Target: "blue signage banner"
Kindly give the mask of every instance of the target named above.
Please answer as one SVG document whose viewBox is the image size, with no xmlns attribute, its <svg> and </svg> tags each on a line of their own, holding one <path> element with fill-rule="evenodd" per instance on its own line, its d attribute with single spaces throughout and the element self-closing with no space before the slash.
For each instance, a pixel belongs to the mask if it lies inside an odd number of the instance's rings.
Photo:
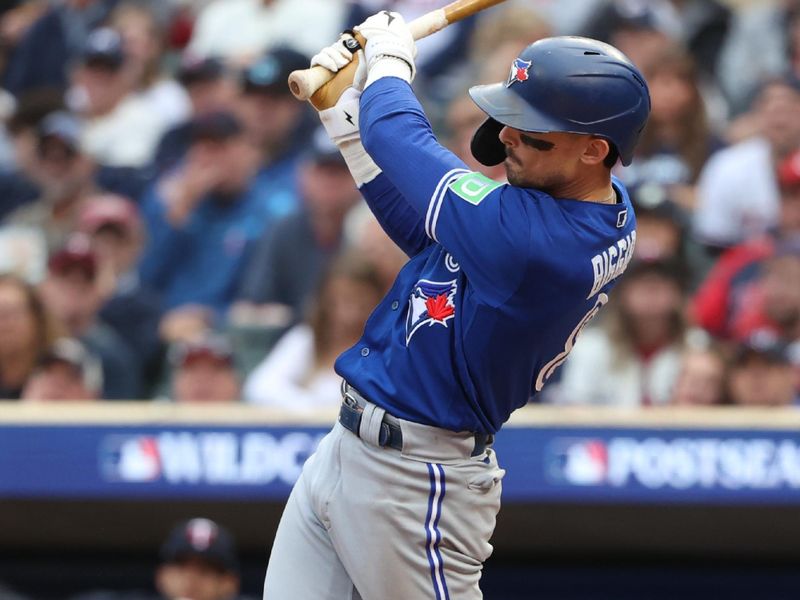
<svg viewBox="0 0 800 600">
<path fill-rule="evenodd" d="M 800 504 L 800 434 L 779 430 L 508 427 L 499 434 L 495 446 L 501 466 L 508 470 L 503 482 L 504 503 L 566 502 L 593 503 Z M 0 426 L 0 498 L 205 499 L 284 501 L 302 469 L 302 465 L 328 430 L 323 427 L 103 426 Z"/>
</svg>

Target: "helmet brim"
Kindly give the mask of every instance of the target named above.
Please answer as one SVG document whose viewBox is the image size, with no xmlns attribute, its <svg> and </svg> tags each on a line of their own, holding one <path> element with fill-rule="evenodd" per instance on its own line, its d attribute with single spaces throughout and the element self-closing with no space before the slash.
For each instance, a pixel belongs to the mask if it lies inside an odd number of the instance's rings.
<svg viewBox="0 0 800 600">
<path fill-rule="evenodd" d="M 506 157 L 505 148 L 498 136 L 504 125 L 522 131 L 544 133 L 554 131 L 565 131 L 565 123 L 550 118 L 535 109 L 527 102 L 503 83 L 495 84 L 474 86 L 469 89 L 469 95 L 479 108 L 488 115 L 489 119 L 480 126 L 474 135 L 471 144 L 471 151 L 476 160 L 487 166 L 493 166 L 501 163 Z"/>
<path fill-rule="evenodd" d="M 505 148 L 498 136 L 504 125 L 520 131 L 536 133 L 562 132 L 589 135 L 586 131 L 578 131 L 573 123 L 552 117 L 536 109 L 504 83 L 474 86 L 469 89 L 469 94 L 475 104 L 490 117 L 476 130 L 471 143 L 471 151 L 476 160 L 487 166 L 495 166 L 505 159 Z M 629 160 L 622 164 L 629 164 Z"/>
</svg>

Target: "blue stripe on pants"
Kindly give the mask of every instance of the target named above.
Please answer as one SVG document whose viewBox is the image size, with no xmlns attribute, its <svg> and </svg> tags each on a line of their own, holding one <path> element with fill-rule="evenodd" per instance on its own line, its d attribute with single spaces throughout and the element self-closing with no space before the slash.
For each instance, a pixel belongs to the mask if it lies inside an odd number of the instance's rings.
<svg viewBox="0 0 800 600">
<path fill-rule="evenodd" d="M 441 516 L 442 505 L 446 490 L 445 477 L 444 471 L 441 465 L 427 463 L 431 488 L 428 503 L 428 509 L 426 519 L 426 553 L 428 558 L 436 600 L 449 600 L 449 595 L 444 574 L 443 562 L 439 547 L 442 537 L 438 527 Z"/>
</svg>

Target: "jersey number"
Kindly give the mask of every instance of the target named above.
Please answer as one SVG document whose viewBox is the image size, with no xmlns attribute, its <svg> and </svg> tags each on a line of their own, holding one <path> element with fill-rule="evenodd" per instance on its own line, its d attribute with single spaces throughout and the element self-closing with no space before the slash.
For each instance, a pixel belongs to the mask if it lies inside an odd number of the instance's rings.
<svg viewBox="0 0 800 600">
<path fill-rule="evenodd" d="M 537 377 L 535 384 L 535 392 L 541 391 L 547 379 L 549 379 L 558 367 L 566 360 L 582 330 L 608 301 L 608 295 L 600 292 L 594 305 L 581 320 L 568 337 L 565 343 L 564 350 L 558 354 L 541 369 Z"/>
</svg>

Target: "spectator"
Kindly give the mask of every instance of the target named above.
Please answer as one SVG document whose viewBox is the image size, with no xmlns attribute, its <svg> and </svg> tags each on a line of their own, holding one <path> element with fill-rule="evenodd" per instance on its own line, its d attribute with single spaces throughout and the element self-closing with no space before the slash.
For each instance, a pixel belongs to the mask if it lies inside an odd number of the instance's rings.
<svg viewBox="0 0 800 600">
<path fill-rule="evenodd" d="M 162 75 L 162 64 L 166 47 L 166 34 L 154 11 L 153 4 L 143 4 L 134 0 L 127 0 L 116 7 L 110 18 L 110 25 L 121 34 L 125 54 L 127 58 L 125 67 L 133 84 L 134 91 L 152 114 L 157 115 L 162 119 L 165 128 L 171 127 L 189 118 L 190 106 L 186 91 L 173 79 Z"/>
<path fill-rule="evenodd" d="M 298 102 L 291 94 L 287 84 L 288 75 L 294 70 L 306 68 L 309 61 L 302 55 L 286 48 L 275 48 L 242 72 L 241 93 L 239 100 L 239 112 L 248 135 L 262 151 L 262 167 L 259 177 L 260 192 L 273 205 L 293 209 L 297 193 L 296 189 L 297 165 L 299 157 L 308 145 L 316 117 L 311 116 L 307 104 Z"/>
<path fill-rule="evenodd" d="M 762 275 L 759 281 L 761 294 L 752 307 L 754 323 L 745 323 L 745 331 L 749 333 L 761 329 L 767 329 L 777 336 L 783 343 L 791 343 L 800 339 L 800 237 L 780 242 L 776 247 L 774 255 L 765 261 Z"/>
<path fill-rule="evenodd" d="M 20 398 L 24 384 L 37 365 L 41 357 L 56 337 L 56 325 L 35 288 L 16 276 L 9 274 L 0 274 L 0 399 L 16 399 Z"/>
<path fill-rule="evenodd" d="M 43 119 L 49 114 L 63 109 L 63 100 L 61 92 L 51 89 L 42 89 L 23 95 L 16 100 L 14 107 L 4 124 L 11 148 L 10 160 L 0 171 L 0 222 L 8 214 L 21 205 L 34 200 L 38 197 L 39 191 L 32 180 L 36 169 L 39 128 Z"/>
<path fill-rule="evenodd" d="M 382 294 L 388 293 L 401 269 L 409 258 L 391 239 L 385 232 L 369 209 L 365 204 L 360 204 L 350 211 L 347 218 L 346 226 L 349 252 L 368 258 L 375 269 L 382 284 Z"/>
<path fill-rule="evenodd" d="M 49 259 L 47 276 L 40 286 L 44 302 L 65 329 L 67 334 L 80 340 L 89 350 L 100 358 L 103 370 L 103 388 L 102 399 L 129 400 L 141 397 L 141 381 L 140 366 L 135 355 L 126 342 L 110 327 L 99 319 L 98 312 L 104 300 L 98 282 L 98 267 L 96 254 L 92 251 L 88 240 L 82 236 L 73 236 L 62 249 L 55 252 Z"/>
<path fill-rule="evenodd" d="M 754 109 L 758 135 L 740 142 L 715 154 L 704 167 L 698 183 L 698 201 L 693 223 L 696 233 L 702 243 L 718 248 L 725 248 L 761 234 L 777 223 L 779 212 L 779 198 L 775 175 L 775 166 L 800 147 L 800 81 L 789 79 L 771 81 L 763 87 Z"/>
<path fill-rule="evenodd" d="M 246 137 L 239 121 L 230 113 L 214 113 L 196 120 L 193 129 L 193 141 L 186 161 L 178 170 L 161 178 L 145 199 L 143 211 L 150 238 L 140 265 L 141 281 L 162 294 L 165 308 L 170 310 L 190 305 L 198 305 L 212 310 L 220 317 L 226 312 L 241 281 L 241 275 L 254 243 L 275 218 L 270 207 L 259 194 L 257 185 L 258 151 Z"/>
<path fill-rule="evenodd" d="M 647 2 L 629 2 L 625 0 L 608 0 L 603 2 L 592 19 L 588 28 L 582 35 L 607 40 L 631 57 L 637 65 L 645 67 L 647 63 L 639 53 L 643 51 L 641 40 L 634 37 L 625 37 L 620 41 L 619 29 L 630 29 L 637 26 L 642 29 L 650 29 L 687 48 L 699 66 L 705 70 L 707 76 L 714 76 L 717 62 L 728 32 L 732 13 L 725 3 L 714 0 L 651 0 Z M 628 54 L 629 49 L 638 50 Z"/>
<path fill-rule="evenodd" d="M 6 218 L 5 223 L 43 233 L 49 250 L 61 246 L 76 225 L 77 212 L 89 193 L 95 189 L 93 178 L 94 165 L 91 160 L 79 151 L 80 124 L 68 112 L 60 111 L 49 115 L 43 120 L 38 131 L 35 164 L 32 170 L 39 193 L 38 199 L 19 208 Z"/>
<path fill-rule="evenodd" d="M 99 313 L 99 318 L 115 330 L 122 339 L 126 340 L 142 365 L 145 382 L 155 382 L 160 375 L 162 354 L 162 347 L 159 337 L 159 323 L 161 315 L 161 299 L 155 292 L 142 285 L 139 279 L 137 268 L 145 242 L 144 227 L 135 204 L 124 197 L 106 194 L 91 197 L 81 210 L 78 221 L 78 229 L 88 236 L 98 262 L 98 281 L 104 301 Z"/>
<path fill-rule="evenodd" d="M 650 9 L 644 4 L 635 7 L 629 11 L 619 6 L 611 6 L 609 0 L 598 0 L 597 8 L 579 31 L 580 35 L 606 40 L 621 51 L 642 69 L 646 69 L 654 62 L 654 58 L 666 48 L 678 43 L 666 32 L 659 28 Z"/>
<path fill-rule="evenodd" d="M 64 2 L 52 3 L 50 8 L 32 25 L 22 38 L 12 54 L 4 74 L 3 86 L 17 96 L 34 89 L 47 87 L 64 88 L 67 84 L 67 72 L 70 61 L 79 56 L 88 33 L 105 19 L 113 2 L 109 0 L 65 0 Z"/>
<path fill-rule="evenodd" d="M 94 31 L 88 36 L 80 62 L 72 73 L 72 85 L 68 97 L 69 106 L 85 118 L 86 124 L 82 138 L 82 146 L 99 163 L 112 166 L 143 167 L 151 162 L 158 142 L 168 125 L 163 115 L 153 111 L 151 104 L 143 97 L 134 93 L 134 85 L 126 66 L 131 59 L 127 56 L 119 33 L 109 28 L 102 28 Z"/>
<path fill-rule="evenodd" d="M 241 397 L 239 376 L 235 367 L 233 350 L 226 339 L 217 335 L 206 335 L 193 341 L 181 343 L 174 347 L 171 360 L 173 369 L 172 397 L 176 403 L 236 402 Z"/>
<path fill-rule="evenodd" d="M 267 231 L 259 241 L 244 277 L 239 299 L 244 302 L 259 305 L 279 304 L 290 307 L 296 322 L 301 318 L 307 302 L 326 267 L 342 247 L 344 222 L 349 211 L 356 205 L 360 197 L 345 163 L 337 149 L 328 139 L 324 131 L 319 130 L 309 154 L 300 168 L 298 185 L 302 203 L 302 210 L 277 222 L 273 229 Z"/>
<path fill-rule="evenodd" d="M 634 254 L 637 259 L 648 260 L 672 260 L 685 271 L 686 267 L 685 247 L 687 240 L 687 232 L 688 220 L 685 211 L 672 200 L 666 187 L 655 183 L 646 183 L 638 187 L 629 189 L 637 221 L 637 235 Z"/>
<path fill-rule="evenodd" d="M 785 346 L 770 334 L 756 333 L 740 346 L 732 366 L 729 378 L 729 392 L 733 405 L 746 406 L 774 407 L 791 405 L 797 403 L 797 392 L 793 367 L 787 356 Z"/>
<path fill-rule="evenodd" d="M 363 324 L 380 300 L 385 290 L 382 280 L 372 264 L 354 255 L 344 255 L 334 262 L 321 282 L 306 322 L 296 326 L 283 336 L 264 361 L 253 371 L 245 382 L 244 393 L 247 402 L 295 411 L 308 411 L 320 408 L 336 408 L 341 402 L 341 378 L 334 372 L 334 362 L 339 354 L 357 342 L 363 331 Z"/>
<path fill-rule="evenodd" d="M 0 207 L 0 218 L 17 219 L 24 215 L 23 221 L 34 219 L 46 219 L 52 213 L 62 213 L 56 221 L 66 223 L 62 228 L 69 230 L 72 226 L 71 217 L 84 195 L 101 190 L 124 195 L 138 200 L 147 182 L 146 173 L 134 168 L 101 166 L 86 154 L 81 146 L 82 128 L 80 121 L 70 113 L 60 109 L 41 116 L 31 114 L 24 117 L 37 120 L 15 125 L 14 134 L 18 168 L 1 179 L 2 191 L 8 190 L 10 197 L 6 197 L 9 204 Z M 11 210 L 27 204 L 25 209 L 15 215 Z M 50 242 L 58 246 L 59 238 Z M 14 217 L 8 217 L 4 212 L 10 213 Z"/>
<path fill-rule="evenodd" d="M 355 24 L 343 22 L 349 6 L 341 0 L 274 0 L 267 2 L 263 0 L 227 0 L 210 3 L 199 13 L 189 47 L 192 52 L 205 56 L 219 56 L 234 64 L 247 64 L 267 49 L 281 45 L 287 45 L 309 56 L 317 52 L 321 46 L 334 40 L 344 28 Z M 303 27 L 298 27 L 297 23 L 303 23 Z"/>
<path fill-rule="evenodd" d="M 491 12 L 479 14 L 479 23 L 471 37 L 469 52 L 469 69 L 479 73 L 477 83 L 489 84 L 497 81 L 497 74 L 504 72 L 524 47 L 540 39 L 553 35 L 550 25 L 540 14 L 525 3 L 507 3 Z M 466 94 L 456 94 L 450 111 L 455 110 L 456 114 L 465 116 L 477 110 L 485 119 L 486 115 L 471 102 Z M 451 132 L 457 135 L 467 131 L 470 135 L 478 126 L 465 123 L 462 130 L 450 128 L 451 123 L 447 123 Z M 474 160 L 466 144 L 466 155 L 458 154 L 462 160 Z M 475 81 L 474 73 L 470 73 L 468 79 L 471 83 Z M 503 169 L 498 169 L 504 178 L 505 174 Z M 470 104 L 472 109 L 467 109 Z"/>
<path fill-rule="evenodd" d="M 69 338 L 61 338 L 56 340 L 41 358 L 38 365 L 27 381 L 21 398 L 26 401 L 91 401 L 99 399 L 102 389 L 102 367 L 99 361 L 77 340 Z"/>
<path fill-rule="evenodd" d="M 153 163 L 153 170 L 160 175 L 172 169 L 183 159 L 190 146 L 192 119 L 200 118 L 212 113 L 228 109 L 232 106 L 236 91 L 226 69 L 221 61 L 213 57 L 201 58 L 185 53 L 181 60 L 177 75 L 178 80 L 185 90 L 189 98 L 191 118 L 187 117 L 184 121 L 175 125 L 164 134 L 159 143 Z"/>
<path fill-rule="evenodd" d="M 722 147 L 722 141 L 711 131 L 694 63 L 689 55 L 676 46 L 667 46 L 655 58 L 647 73 L 647 77 L 652 103 L 651 113 L 636 150 L 634 163 L 630 167 L 619 170 L 619 175 L 627 185 L 633 186 L 646 183 L 670 186 L 670 196 L 686 210 L 693 211 L 695 202 L 694 185 L 703 166 L 711 154 Z"/>
<path fill-rule="evenodd" d="M 733 247 L 724 253 L 709 273 L 692 302 L 692 312 L 695 322 L 713 335 L 725 338 L 746 338 L 753 330 L 769 325 L 763 312 L 763 294 L 761 278 L 765 261 L 775 254 L 776 245 L 783 245 L 783 250 L 790 255 L 794 244 L 792 240 L 800 236 L 800 150 L 781 163 L 778 169 L 778 179 L 780 194 L 780 208 L 778 226 L 766 235 L 760 236 Z M 785 285 L 793 285 L 788 280 Z"/>
<path fill-rule="evenodd" d="M 670 403 L 677 406 L 716 406 L 726 403 L 725 391 L 728 371 L 728 361 L 720 348 L 712 344 L 704 346 L 689 347 L 683 355 L 680 370 L 673 388 Z"/>
<path fill-rule="evenodd" d="M 672 387 L 679 371 L 684 350 L 686 327 L 683 316 L 682 278 L 673 264 L 663 261 L 641 261 L 632 263 L 618 285 L 615 298 L 609 306 L 602 325 L 586 329 L 580 336 L 563 368 L 562 380 L 555 392 L 557 401 L 572 404 L 590 404 L 624 406 L 628 407 L 666 404 L 670 398 Z"/>
<path fill-rule="evenodd" d="M 47 2 L 42 0 L 8 0 L 0 6 L 0 72 L 5 72 L 10 56 L 33 25 L 44 13 L 48 9 Z"/>
<path fill-rule="evenodd" d="M 741 113 L 747 106 L 762 80 L 793 72 L 800 77 L 800 35 L 800 3 L 796 0 L 782 0 L 771 2 L 752 2 L 743 4 L 735 13 L 730 33 L 722 50 L 718 65 L 718 74 L 721 85 L 735 114 Z"/>
<path fill-rule="evenodd" d="M 164 600 L 232 600 L 238 596 L 240 582 L 238 562 L 233 537 L 226 529 L 209 519 L 195 518 L 178 525 L 171 531 L 160 552 L 161 562 L 156 572 L 155 578 L 156 588 Z"/>
</svg>

